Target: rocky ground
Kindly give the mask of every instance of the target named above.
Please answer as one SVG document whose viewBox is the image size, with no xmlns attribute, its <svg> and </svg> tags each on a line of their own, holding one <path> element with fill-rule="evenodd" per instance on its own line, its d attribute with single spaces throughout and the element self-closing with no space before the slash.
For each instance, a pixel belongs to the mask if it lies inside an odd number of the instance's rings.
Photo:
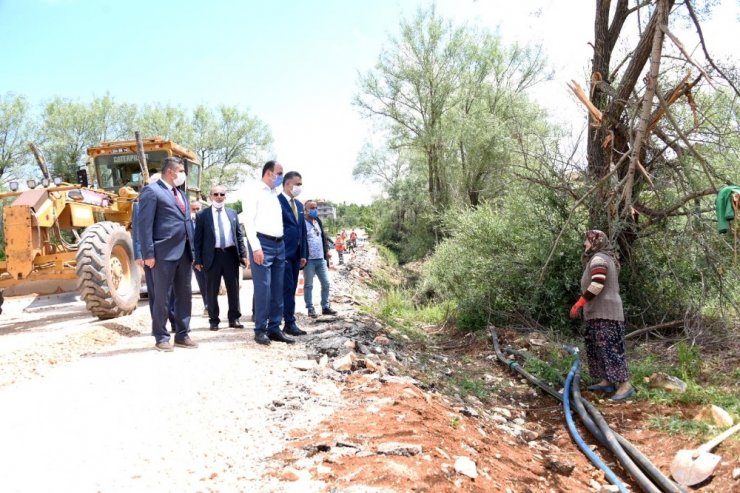
<svg viewBox="0 0 740 493">
<path fill-rule="evenodd" d="M 7 299 L 0 322 L 0 491 L 178 491 L 404 492 L 409 491 L 599 491 L 607 482 L 576 449 L 566 431 L 559 403 L 540 395 L 497 362 L 485 338 L 465 338 L 428 356 L 407 337 L 360 310 L 360 302 L 378 295 L 365 287 L 376 262 L 374 250 L 367 247 L 333 273 L 332 300 L 340 315 L 313 320 L 301 315 L 298 322 L 310 333 L 294 346 L 259 347 L 251 340 L 251 324 L 244 330 L 207 331 L 207 318 L 194 316 L 192 337 L 202 345 L 197 350 L 177 349 L 171 354 L 153 351 L 145 302 L 133 315 L 110 321 L 93 320 L 73 295 Z M 645 403 L 610 406 L 602 402 L 608 420 L 666 471 L 675 451 L 693 444 L 647 430 L 641 421 L 650 410 Z M 729 491 L 738 484 L 730 477 L 739 447 L 735 441 L 712 482 L 700 491 Z M 242 286 L 242 307 L 248 314 L 252 283 Z M 512 343 L 527 343 L 518 333 L 505 333 Z M 195 297 L 194 314 L 203 311 L 199 296 Z M 475 395 L 485 390 L 485 403 Z"/>
</svg>

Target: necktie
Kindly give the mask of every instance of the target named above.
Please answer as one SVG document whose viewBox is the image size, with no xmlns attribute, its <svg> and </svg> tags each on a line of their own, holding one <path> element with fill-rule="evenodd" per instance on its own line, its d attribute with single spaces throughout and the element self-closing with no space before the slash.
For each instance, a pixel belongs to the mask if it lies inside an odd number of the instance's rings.
<svg viewBox="0 0 740 493">
<path fill-rule="evenodd" d="M 292 198 L 291 201 L 291 206 L 293 214 L 297 222 L 298 220 L 298 214 L 294 198 Z"/>
<path fill-rule="evenodd" d="M 219 239 L 220 245 L 217 245 L 217 248 L 225 248 L 225 241 L 226 243 L 225 237 L 222 219 L 222 215 L 221 213 L 223 209 L 217 209 L 217 221 L 219 232 Z"/>
<path fill-rule="evenodd" d="M 173 193 L 175 197 L 179 207 L 182 213 L 185 214 L 185 207 L 184 203 L 182 199 L 178 193 L 176 188 L 173 188 Z"/>
</svg>

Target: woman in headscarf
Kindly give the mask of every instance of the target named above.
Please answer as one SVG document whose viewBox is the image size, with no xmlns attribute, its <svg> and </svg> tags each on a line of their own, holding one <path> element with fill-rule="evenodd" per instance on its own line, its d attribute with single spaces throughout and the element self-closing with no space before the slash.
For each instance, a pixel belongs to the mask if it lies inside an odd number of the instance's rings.
<svg viewBox="0 0 740 493">
<path fill-rule="evenodd" d="M 618 401 L 626 400 L 635 394 L 635 390 L 630 383 L 626 359 L 623 304 L 619 292 L 618 276 L 620 268 L 619 262 L 606 234 L 599 230 L 591 230 L 586 233 L 582 258 L 584 269 L 581 280 L 581 288 L 582 294 L 570 311 L 571 318 L 577 318 L 582 307 L 585 324 L 585 338 L 589 372 L 592 377 L 601 379 L 598 383 L 588 387 L 588 390 L 608 393 L 615 392 L 611 400 Z"/>
</svg>

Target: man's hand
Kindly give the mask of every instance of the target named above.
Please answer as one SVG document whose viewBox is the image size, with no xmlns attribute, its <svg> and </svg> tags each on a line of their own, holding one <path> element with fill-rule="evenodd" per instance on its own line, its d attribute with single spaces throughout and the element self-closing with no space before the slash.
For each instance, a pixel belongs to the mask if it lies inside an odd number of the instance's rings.
<svg viewBox="0 0 740 493">
<path fill-rule="evenodd" d="M 150 258 L 148 259 L 144 259 L 143 261 L 144 265 L 150 268 L 153 268 L 155 265 L 155 260 L 154 258 Z"/>
<path fill-rule="evenodd" d="M 200 272 L 202 270 L 203 266 L 202 264 L 194 264 L 195 269 Z"/>
<path fill-rule="evenodd" d="M 247 257 L 242 257 L 241 260 L 241 264 L 245 267 L 243 268 L 248 268 L 249 266 L 249 261 Z"/>
<path fill-rule="evenodd" d="M 139 267 L 143 268 L 144 266 L 144 260 L 140 259 L 136 259 L 135 262 Z"/>
<path fill-rule="evenodd" d="M 300 261 L 300 268 L 306 267 L 305 266 L 307 262 L 307 259 L 303 258 L 301 258 Z"/>
<path fill-rule="evenodd" d="M 263 251 L 260 249 L 258 250 L 254 250 L 253 253 L 254 262 L 258 265 L 263 265 L 264 261 L 264 255 Z"/>
</svg>

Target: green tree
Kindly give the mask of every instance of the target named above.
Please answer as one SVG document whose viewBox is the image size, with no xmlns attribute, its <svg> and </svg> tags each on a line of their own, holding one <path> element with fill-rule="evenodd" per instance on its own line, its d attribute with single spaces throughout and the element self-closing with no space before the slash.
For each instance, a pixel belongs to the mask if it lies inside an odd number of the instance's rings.
<svg viewBox="0 0 740 493">
<path fill-rule="evenodd" d="M 28 143 L 32 130 L 32 119 L 28 102 L 23 96 L 8 93 L 0 96 L 0 183 L 5 183 L 10 180 L 19 178 L 18 171 L 28 160 L 29 152 Z"/>
</svg>

